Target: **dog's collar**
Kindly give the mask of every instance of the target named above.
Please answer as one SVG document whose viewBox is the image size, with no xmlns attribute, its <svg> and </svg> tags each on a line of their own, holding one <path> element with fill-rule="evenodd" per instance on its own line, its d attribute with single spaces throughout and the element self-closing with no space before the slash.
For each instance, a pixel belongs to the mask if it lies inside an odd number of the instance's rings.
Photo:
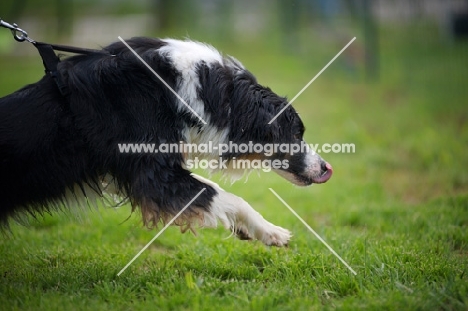
<svg viewBox="0 0 468 311">
<path fill-rule="evenodd" d="M 78 54 L 87 54 L 106 53 L 100 50 L 89 49 L 63 45 L 52 44 L 35 41 L 28 36 L 27 32 L 20 28 L 19 28 L 17 24 L 10 24 L 0 19 L 0 26 L 9 29 L 12 33 L 15 40 L 19 42 L 23 42 L 26 41 L 34 45 L 37 49 L 42 59 L 46 74 L 50 75 L 55 82 L 61 94 L 66 98 L 69 94 L 69 89 L 62 79 L 57 69 L 61 59 L 56 55 L 55 51 L 60 51 Z"/>
</svg>

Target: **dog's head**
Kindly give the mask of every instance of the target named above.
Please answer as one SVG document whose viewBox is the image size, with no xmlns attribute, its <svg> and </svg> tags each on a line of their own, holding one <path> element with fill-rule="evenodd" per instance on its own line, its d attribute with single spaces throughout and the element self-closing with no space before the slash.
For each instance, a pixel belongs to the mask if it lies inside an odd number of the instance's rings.
<svg viewBox="0 0 468 311">
<path fill-rule="evenodd" d="M 296 185 L 305 186 L 315 183 L 324 183 L 331 178 L 333 171 L 332 166 L 321 158 L 304 140 L 305 127 L 297 112 L 288 102 L 286 98 L 279 96 L 269 89 L 258 84 L 255 77 L 248 71 L 238 66 L 236 72 L 233 76 L 233 86 L 231 100 L 232 115 L 229 119 L 230 127 L 229 139 L 239 145 L 243 144 L 250 148 L 243 153 L 238 150 L 234 153 L 231 149 L 228 157 L 233 158 L 251 160 L 259 160 L 278 174 Z"/>
<path fill-rule="evenodd" d="M 215 146 L 222 144 L 230 146 L 227 150 L 213 152 L 206 157 L 217 158 L 219 155 L 230 162 L 229 167 L 234 169 L 265 168 L 271 169 L 294 184 L 302 186 L 326 182 L 332 175 L 332 167 L 307 146 L 303 138 L 305 128 L 298 114 L 285 98 L 277 95 L 270 89 L 259 84 L 253 74 L 246 70 L 240 62 L 231 57 L 224 57 L 212 47 L 198 42 L 167 39 L 157 40 L 135 38 L 126 42 L 140 55 L 184 101 L 175 100 L 175 105 L 170 108 L 175 115 L 167 113 L 167 124 L 173 123 L 183 130 L 180 139 L 188 143 L 205 143 L 210 142 Z M 129 62 L 121 65 L 116 68 L 133 68 L 132 64 L 141 71 L 142 64 L 122 44 L 118 43 L 107 48 L 111 54 L 119 55 L 120 62 Z M 160 92 L 166 92 L 154 102 L 173 97 L 166 86 L 161 86 Z M 240 161 L 261 161 L 261 167 Z M 147 72 L 149 78 L 160 84 L 151 72 Z M 203 125 L 196 115 L 200 116 L 207 122 Z M 128 94 L 116 97 L 122 101 Z M 137 83 L 131 87 L 142 89 Z M 160 102 L 158 109 L 163 107 Z"/>
</svg>

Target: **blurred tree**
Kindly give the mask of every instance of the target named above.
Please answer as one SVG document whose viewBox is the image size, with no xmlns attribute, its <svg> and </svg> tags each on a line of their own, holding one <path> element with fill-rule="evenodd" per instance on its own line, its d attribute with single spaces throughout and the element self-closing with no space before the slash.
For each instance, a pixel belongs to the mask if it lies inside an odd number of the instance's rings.
<svg viewBox="0 0 468 311">
<path fill-rule="evenodd" d="M 167 0 L 156 0 L 155 11 L 157 17 L 158 23 L 158 25 L 157 25 L 159 29 L 166 29 L 170 28 L 171 22 L 171 17 L 174 6 L 172 4 L 179 1 Z"/>
<path fill-rule="evenodd" d="M 283 46 L 292 52 L 296 51 L 299 47 L 299 38 L 298 29 L 300 28 L 301 20 L 301 14 L 303 7 L 303 1 L 299 0 L 292 1 L 278 0 L 278 10 L 280 17 L 280 24 L 283 34 L 282 33 L 283 41 Z"/>
<path fill-rule="evenodd" d="M 56 33 L 59 38 L 70 35 L 73 25 L 73 0 L 56 0 L 56 14 L 57 12 L 56 21 L 56 29 L 57 29 Z M 22 0 L 25 1 L 27 0 Z"/>
<path fill-rule="evenodd" d="M 13 0 L 9 1 L 0 1 L 0 17 L 5 20 L 11 23 L 20 23 L 21 18 L 26 15 L 36 18 L 41 18 L 48 17 L 48 19 L 43 22 L 48 25 L 55 28 L 55 34 L 60 37 L 70 34 L 73 23 L 73 0 L 43 0 L 40 4 L 36 1 L 20 0 Z"/>
<path fill-rule="evenodd" d="M 369 81 L 377 81 L 379 78 L 379 58 L 378 39 L 378 35 L 377 24 L 374 15 L 372 11 L 372 0 L 362 0 L 364 27 L 365 53 L 365 65 L 366 79 Z"/>
<path fill-rule="evenodd" d="M 26 6 L 27 0 L 16 0 L 18 1 L 13 1 L 9 10 L 9 12 L 7 12 L 6 16 L 2 16 L 0 17 L 7 19 L 5 20 L 17 21 L 24 11 L 24 10 Z"/>
<path fill-rule="evenodd" d="M 196 6 L 192 0 L 152 0 L 152 5 L 155 17 L 156 17 L 156 29 L 160 31 L 166 31 L 174 29 L 183 28 L 187 28 L 195 26 L 198 18 L 198 12 Z"/>
</svg>

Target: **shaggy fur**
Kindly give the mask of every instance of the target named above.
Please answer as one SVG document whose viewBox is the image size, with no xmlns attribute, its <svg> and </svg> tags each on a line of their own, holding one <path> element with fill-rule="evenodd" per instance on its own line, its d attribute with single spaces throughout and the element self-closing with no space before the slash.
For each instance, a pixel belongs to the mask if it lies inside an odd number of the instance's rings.
<svg viewBox="0 0 468 311">
<path fill-rule="evenodd" d="M 39 81 L 0 99 L 0 221 L 6 226 L 10 220 L 26 213 L 36 214 L 63 206 L 73 207 L 72 201 L 81 197 L 101 196 L 107 190 L 129 199 L 134 209 L 140 207 L 145 225 L 152 226 L 175 215 L 202 189 L 206 189 L 192 204 L 178 223 L 190 227 L 196 224 L 206 227 L 215 227 L 219 221 L 230 230 L 235 230 L 241 238 L 258 239 L 269 245 L 286 245 L 291 233 L 267 222 L 242 199 L 224 191 L 217 185 L 193 174 L 184 167 L 186 156 L 182 153 L 119 153 L 118 143 L 150 143 L 154 144 L 187 142 L 242 143 L 298 143 L 302 141 L 304 127 L 296 111 L 290 106 L 270 125 L 266 125 L 287 103 L 286 99 L 278 96 L 269 89 L 258 84 L 254 76 L 235 59 L 223 56 L 211 46 L 195 42 L 166 39 L 134 38 L 126 41 L 208 124 L 204 125 L 131 51 L 120 42 L 109 45 L 99 53 L 69 57 L 59 62 L 58 73 L 69 90 L 69 96 L 61 95 L 53 79 L 48 74 Z M 278 173 L 297 185 L 325 182 L 331 175 L 331 167 L 316 154 L 302 153 L 293 155 L 278 153 L 269 157 L 228 152 L 222 155 L 223 159 L 258 157 L 273 159 L 287 159 L 291 164 L 288 169 L 279 169 Z M 207 158 L 216 157 L 208 153 Z"/>
</svg>

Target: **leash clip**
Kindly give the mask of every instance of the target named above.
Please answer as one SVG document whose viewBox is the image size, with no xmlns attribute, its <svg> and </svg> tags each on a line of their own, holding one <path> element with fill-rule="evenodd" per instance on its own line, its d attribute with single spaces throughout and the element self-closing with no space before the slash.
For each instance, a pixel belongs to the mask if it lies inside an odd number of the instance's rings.
<svg viewBox="0 0 468 311">
<path fill-rule="evenodd" d="M 56 50 L 80 54 L 86 54 L 103 53 L 102 51 L 98 50 L 85 49 L 68 46 L 51 44 L 35 41 L 28 36 L 27 32 L 20 28 L 16 23 L 10 24 L 4 21 L 0 17 L 0 27 L 6 28 L 10 30 L 15 40 L 19 42 L 23 42 L 26 41 L 34 45 L 38 51 L 42 59 L 45 68 L 45 72 L 51 76 L 56 83 L 60 92 L 63 96 L 67 97 L 70 93 L 66 84 L 62 80 L 57 68 L 60 61 L 59 57 L 55 53 Z"/>
<path fill-rule="evenodd" d="M 13 35 L 14 39 L 19 42 L 22 42 L 27 41 L 31 43 L 34 43 L 35 41 L 28 37 L 28 36 L 27 32 L 20 28 L 18 26 L 16 23 L 10 24 L 0 19 L 0 26 L 9 29 Z"/>
</svg>

